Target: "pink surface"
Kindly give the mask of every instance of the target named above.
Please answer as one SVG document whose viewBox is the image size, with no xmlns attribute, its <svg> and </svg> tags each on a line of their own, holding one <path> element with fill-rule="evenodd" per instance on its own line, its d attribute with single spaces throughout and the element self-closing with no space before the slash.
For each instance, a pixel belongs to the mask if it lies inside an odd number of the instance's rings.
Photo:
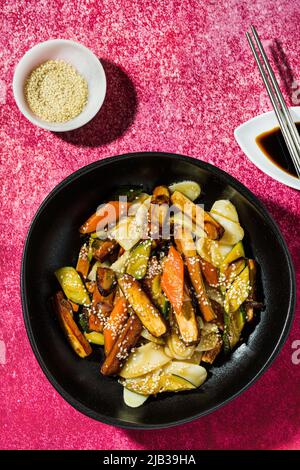
<svg viewBox="0 0 300 470">
<path fill-rule="evenodd" d="M 288 57 L 282 82 L 287 95 L 292 96 L 291 83 L 299 77 L 300 1 L 230 0 L 225 1 L 133 0 L 29 1 L 7 1 L 1 1 L 1 79 L 0 83 L 1 199 L 1 293 L 0 354 L 1 388 L 0 393 L 1 449 L 243 449 L 250 448 L 300 449 L 300 366 L 292 363 L 292 343 L 300 337 L 298 309 L 292 331 L 285 346 L 273 365 L 247 392 L 215 413 L 192 423 L 165 431 L 136 432 L 116 429 L 83 416 L 64 401 L 45 378 L 31 350 L 23 323 L 19 293 L 19 270 L 24 239 L 31 220 L 42 200 L 55 185 L 72 172 L 87 164 L 112 155 L 140 150 L 178 152 L 208 161 L 232 174 L 263 200 L 279 225 L 286 239 L 295 264 L 298 280 L 300 275 L 299 234 L 300 205 L 298 193 L 278 183 L 262 173 L 248 161 L 235 142 L 233 136 L 234 128 L 242 122 L 270 108 L 244 36 L 246 30 L 253 21 L 267 44 L 274 46 L 276 38 Z M 33 126 L 20 114 L 13 99 L 11 85 L 15 65 L 29 47 L 48 38 L 64 38 L 76 40 L 91 48 L 103 60 L 108 80 L 108 95 L 102 110 L 95 120 L 86 128 L 62 138 Z"/>
</svg>

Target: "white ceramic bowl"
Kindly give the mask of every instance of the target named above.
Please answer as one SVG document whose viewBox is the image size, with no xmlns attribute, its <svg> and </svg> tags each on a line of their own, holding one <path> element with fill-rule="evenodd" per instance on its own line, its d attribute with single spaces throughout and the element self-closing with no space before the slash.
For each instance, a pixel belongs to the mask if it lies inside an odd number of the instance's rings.
<svg viewBox="0 0 300 470">
<path fill-rule="evenodd" d="M 276 180 L 290 187 L 300 190 L 300 182 L 299 178 L 293 176 L 280 169 L 277 165 L 273 164 L 271 160 L 267 157 L 258 146 L 255 140 L 258 135 L 271 129 L 278 126 L 278 122 L 276 117 L 274 111 L 271 111 L 255 117 L 236 128 L 234 132 L 235 139 L 248 158 L 262 171 Z M 293 118 L 294 122 L 300 122 L 300 107 L 290 107 L 290 111 Z"/>
<path fill-rule="evenodd" d="M 42 128 L 53 131 L 60 132 L 72 130 L 81 127 L 92 119 L 102 106 L 106 92 L 106 78 L 104 70 L 98 58 L 86 47 L 76 42 L 62 39 L 55 39 L 44 42 L 38 44 L 29 50 L 22 58 L 16 67 L 13 80 L 13 91 L 16 102 L 20 110 L 26 118 L 34 124 Z M 88 84 L 88 101 L 85 107 L 81 113 L 73 119 L 63 123 L 51 123 L 44 121 L 36 116 L 30 109 L 24 97 L 24 83 L 27 77 L 32 70 L 42 63 L 48 60 L 58 60 L 64 60 L 73 65 L 76 69 L 86 80 Z"/>
</svg>

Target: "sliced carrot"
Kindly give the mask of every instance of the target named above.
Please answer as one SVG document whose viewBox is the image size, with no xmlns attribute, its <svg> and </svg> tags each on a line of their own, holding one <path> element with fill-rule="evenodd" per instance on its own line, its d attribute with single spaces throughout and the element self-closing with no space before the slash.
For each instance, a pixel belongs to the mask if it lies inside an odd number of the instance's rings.
<svg viewBox="0 0 300 470">
<path fill-rule="evenodd" d="M 184 290 L 184 264 L 181 256 L 177 250 L 172 246 L 171 246 L 167 257 L 164 263 L 163 268 L 163 272 L 161 280 L 161 286 L 163 290 L 173 307 L 175 312 L 180 315 L 182 310 Z"/>
<path fill-rule="evenodd" d="M 118 374 L 123 364 L 127 358 L 131 350 L 136 344 L 140 337 L 143 327 L 142 323 L 136 315 L 132 314 L 128 319 L 124 328 L 122 332 L 115 343 L 110 353 L 106 358 L 101 368 L 101 373 L 104 375 L 114 375 Z"/>
<path fill-rule="evenodd" d="M 189 230 L 186 228 L 175 234 L 175 239 L 176 245 L 180 253 L 184 256 L 190 279 L 197 296 L 199 307 L 204 319 L 207 321 L 213 321 L 216 317 L 207 294 L 206 291 L 202 275 L 200 260 L 197 254 L 195 245 L 192 234 Z"/>
<path fill-rule="evenodd" d="M 214 312 L 209 299 L 207 295 L 202 275 L 200 261 L 198 256 L 196 257 L 186 257 L 186 263 L 188 270 L 189 276 L 197 296 L 199 307 L 204 319 L 208 322 L 213 320 L 217 317 Z"/>
<path fill-rule="evenodd" d="M 120 246 L 118 253 L 118 259 L 120 257 L 124 254 L 125 250 L 124 248 Z"/>
<path fill-rule="evenodd" d="M 84 280 L 87 277 L 90 265 L 90 262 L 88 258 L 88 249 L 86 244 L 84 244 L 81 248 L 79 254 L 77 263 L 76 267 L 76 271 L 83 276 Z"/>
<path fill-rule="evenodd" d="M 104 328 L 104 343 L 105 355 L 107 356 L 110 352 L 117 339 L 123 328 L 127 320 L 128 316 L 128 312 L 126 299 L 123 297 L 119 297 L 116 303 Z"/>
<path fill-rule="evenodd" d="M 212 264 L 201 257 L 199 256 L 200 263 L 202 272 L 208 284 L 213 287 L 218 287 L 219 285 L 219 273 L 217 268 Z"/>
<path fill-rule="evenodd" d="M 117 286 L 115 293 L 114 300 L 114 304 L 113 304 L 115 308 L 116 303 L 118 302 L 119 298 L 125 298 L 124 294 L 123 293 L 119 287 Z"/>
<path fill-rule="evenodd" d="M 178 327 L 182 340 L 187 344 L 191 344 L 195 343 L 199 341 L 199 330 L 195 310 L 192 303 L 190 295 L 189 290 L 185 283 L 184 290 L 184 299 L 181 313 L 178 315 L 174 309 L 174 314 Z"/>
<path fill-rule="evenodd" d="M 71 304 L 73 312 L 75 313 L 78 312 L 79 308 L 79 305 L 69 300 L 70 305 Z"/>
<path fill-rule="evenodd" d="M 71 306 L 68 300 L 65 299 L 62 291 L 58 291 L 55 295 L 53 299 L 52 298 L 54 308 L 58 317 L 59 322 L 73 350 L 82 358 L 89 356 L 92 352 L 92 348 L 83 334 L 79 329 L 78 326 L 74 320 Z"/>
<path fill-rule="evenodd" d="M 164 186 L 158 186 L 154 188 L 149 209 L 148 216 L 148 222 L 149 232 L 152 238 L 156 240 L 159 236 L 162 228 L 168 216 L 170 200 L 170 195 L 168 187 Z"/>
<path fill-rule="evenodd" d="M 103 300 L 103 296 L 100 293 L 97 287 L 96 283 L 95 282 L 95 287 L 93 292 L 92 303 L 93 306 L 96 306 L 97 303 Z"/>
<path fill-rule="evenodd" d="M 126 215 L 130 203 L 122 201 L 111 201 L 106 204 L 102 206 L 80 227 L 79 231 L 84 234 L 93 232 L 103 229 L 106 225 L 110 223 L 117 222 L 121 216 Z"/>
</svg>

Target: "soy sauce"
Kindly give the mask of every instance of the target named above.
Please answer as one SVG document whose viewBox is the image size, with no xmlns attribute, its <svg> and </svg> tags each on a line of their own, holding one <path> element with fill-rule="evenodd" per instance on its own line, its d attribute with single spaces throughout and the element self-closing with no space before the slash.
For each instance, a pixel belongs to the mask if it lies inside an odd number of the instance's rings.
<svg viewBox="0 0 300 470">
<path fill-rule="evenodd" d="M 279 126 L 269 131 L 263 133 L 256 137 L 256 142 L 265 155 L 277 166 L 282 170 L 291 175 L 297 177 L 297 174 L 290 156 Z M 295 123 L 298 131 L 300 135 L 300 122 Z"/>
</svg>

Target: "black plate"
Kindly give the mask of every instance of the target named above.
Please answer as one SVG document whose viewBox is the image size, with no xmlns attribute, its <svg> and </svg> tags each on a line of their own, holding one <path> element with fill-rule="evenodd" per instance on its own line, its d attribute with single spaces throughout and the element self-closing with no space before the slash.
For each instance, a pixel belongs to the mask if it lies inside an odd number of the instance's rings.
<svg viewBox="0 0 300 470">
<path fill-rule="evenodd" d="M 34 352 L 42 369 L 57 391 L 74 407 L 88 416 L 106 423 L 129 428 L 159 428 L 187 422 L 213 411 L 235 397 L 253 383 L 271 363 L 283 345 L 291 326 L 295 302 L 295 283 L 293 267 L 286 245 L 278 228 L 264 207 L 252 193 L 231 176 L 207 163 L 180 155 L 156 153 L 138 153 L 109 158 L 84 167 L 67 178 L 53 190 L 40 207 L 31 225 L 24 249 L 21 280 L 22 300 L 26 329 Z M 246 253 L 253 255 L 260 265 L 261 285 L 266 309 L 260 314 L 255 327 L 247 334 L 246 343 L 237 348 L 227 361 L 220 360 L 210 371 L 209 378 L 201 388 L 195 391 L 176 394 L 163 394 L 157 398 L 149 399 L 142 407 L 135 409 L 128 408 L 123 402 L 122 389 L 115 378 L 105 378 L 99 374 L 101 351 L 96 352 L 90 358 L 83 360 L 77 357 L 70 348 L 49 306 L 49 298 L 58 288 L 53 272 L 60 266 L 75 264 L 80 244 L 78 228 L 103 199 L 120 185 L 133 185 L 142 184 L 149 192 L 156 184 L 164 184 L 191 178 L 200 183 L 203 190 L 203 199 L 209 208 L 216 199 L 230 198 L 237 208 L 241 223 L 245 230 Z"/>
</svg>

